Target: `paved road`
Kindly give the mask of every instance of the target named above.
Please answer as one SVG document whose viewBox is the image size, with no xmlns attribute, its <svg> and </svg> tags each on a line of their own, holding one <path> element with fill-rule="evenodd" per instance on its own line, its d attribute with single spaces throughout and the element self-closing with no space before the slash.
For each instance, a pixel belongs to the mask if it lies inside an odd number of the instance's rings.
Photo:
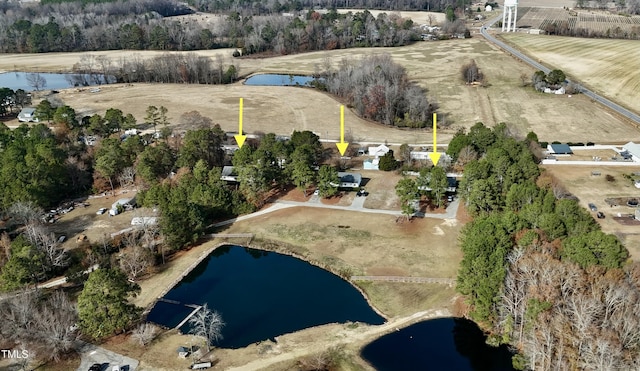
<svg viewBox="0 0 640 371">
<path fill-rule="evenodd" d="M 132 358 L 126 357 L 103 348 L 89 343 L 79 341 L 76 348 L 81 356 L 81 363 L 77 370 L 78 371 L 87 371 L 92 364 L 97 363 L 102 365 L 102 371 L 111 371 L 113 366 L 120 366 L 122 371 L 134 371 L 138 366 L 138 361 Z"/>
<path fill-rule="evenodd" d="M 481 28 L 481 34 L 490 42 L 505 50 L 531 66 L 548 74 L 551 70 L 540 63 L 523 54 L 517 50 L 503 42 L 498 40 L 489 34 L 487 30 L 490 27 L 502 17 L 500 15 L 484 24 Z M 631 120 L 640 125 L 640 115 L 637 114 L 603 97 L 584 87 L 580 88 L 581 93 L 600 103 Z"/>
</svg>

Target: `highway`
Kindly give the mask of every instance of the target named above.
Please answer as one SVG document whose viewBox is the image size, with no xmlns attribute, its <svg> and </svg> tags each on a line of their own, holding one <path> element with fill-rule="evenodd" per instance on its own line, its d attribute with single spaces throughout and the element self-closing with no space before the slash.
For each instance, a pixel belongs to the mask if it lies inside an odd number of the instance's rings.
<svg viewBox="0 0 640 371">
<path fill-rule="evenodd" d="M 548 74 L 551 70 L 503 42 L 490 35 L 487 30 L 496 22 L 501 19 L 501 15 L 497 17 L 492 19 L 483 25 L 480 30 L 481 34 L 490 42 L 498 46 L 531 66 Z M 583 94 L 600 103 L 614 111 L 640 125 L 640 115 L 637 114 L 605 98 L 582 86 L 581 86 L 579 91 Z"/>
</svg>

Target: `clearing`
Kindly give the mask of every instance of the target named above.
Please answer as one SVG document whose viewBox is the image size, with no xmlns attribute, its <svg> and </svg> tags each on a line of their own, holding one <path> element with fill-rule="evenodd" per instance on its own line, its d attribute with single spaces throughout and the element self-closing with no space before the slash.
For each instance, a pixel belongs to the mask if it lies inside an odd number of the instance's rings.
<svg viewBox="0 0 640 371">
<path fill-rule="evenodd" d="M 626 217 L 637 209 L 624 205 L 610 206 L 604 200 L 608 198 L 617 198 L 638 197 L 638 189 L 634 187 L 633 180 L 627 179 L 624 175 L 637 179 L 640 177 L 632 174 L 640 171 L 640 167 L 631 167 L 567 165 L 543 165 L 544 170 L 552 175 L 570 192 L 578 197 L 581 205 L 588 210 L 588 204 L 592 203 L 605 214 L 605 219 L 596 219 L 604 232 L 614 234 L 618 237 L 628 249 L 633 260 L 640 261 L 640 225 L 624 225 L 613 219 L 619 214 Z M 592 171 L 598 171 L 602 174 L 598 176 L 590 175 Z M 613 176 L 614 181 L 606 181 L 607 175 Z M 595 219 L 595 212 L 591 212 Z"/>
</svg>

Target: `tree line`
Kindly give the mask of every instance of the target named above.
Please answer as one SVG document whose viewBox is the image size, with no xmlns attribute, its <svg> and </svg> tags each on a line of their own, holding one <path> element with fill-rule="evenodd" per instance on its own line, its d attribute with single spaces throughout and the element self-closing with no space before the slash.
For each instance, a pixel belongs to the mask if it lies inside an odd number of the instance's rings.
<svg viewBox="0 0 640 371">
<path fill-rule="evenodd" d="M 594 367 L 600 369 L 632 369 L 638 356 L 637 337 L 628 335 L 639 331 L 640 317 L 630 309 L 638 305 L 637 264 L 625 264 L 630 254 L 616 237 L 602 232 L 592 216 L 549 175 L 540 173 L 534 155 L 537 139 L 533 132 L 523 141 L 517 141 L 510 136 L 507 126 L 501 123 L 493 131 L 478 122 L 468 133 L 458 133 L 447 150 L 465 170 L 459 189 L 468 209 L 476 218 L 463 229 L 461 240 L 463 258 L 459 272 L 457 290 L 465 296 L 470 316 L 492 332 L 491 342 L 509 344 L 519 352 L 514 358 L 514 366 L 519 369 L 553 370 L 574 367 Z M 622 303 L 622 296 L 632 301 Z"/>
<path fill-rule="evenodd" d="M 343 8 L 391 10 L 391 11 L 410 10 L 442 12 L 449 7 L 454 8 L 460 6 L 459 2 L 447 0 L 443 1 L 437 0 L 400 0 L 396 1 L 374 0 L 271 0 L 267 0 L 258 2 L 247 0 L 188 0 L 188 3 L 200 11 L 213 12 L 213 13 L 235 11 L 239 12 L 243 15 L 255 15 L 274 14 L 285 12 L 299 11 L 305 9 L 311 9 L 318 6 L 328 9 L 338 9 Z"/>
<path fill-rule="evenodd" d="M 335 9 L 324 14 L 310 10 L 300 16 L 286 16 L 281 14 L 259 15 L 243 15 L 235 10 L 224 16 L 213 16 L 214 22 L 204 25 L 194 20 L 178 21 L 170 16 L 187 13 L 179 3 L 168 0 L 159 1 L 137 0 L 135 1 L 88 4 L 83 7 L 78 3 L 50 4 L 34 7 L 26 4 L 3 1 L 0 6 L 0 52 L 27 53 L 109 50 L 116 49 L 149 50 L 198 50 L 225 47 L 237 47 L 242 54 L 267 53 L 285 54 L 316 50 L 326 50 L 359 46 L 396 46 L 419 40 L 419 33 L 413 29 L 413 22 L 396 14 L 384 14 L 374 17 L 367 11 L 339 15 Z"/>
</svg>

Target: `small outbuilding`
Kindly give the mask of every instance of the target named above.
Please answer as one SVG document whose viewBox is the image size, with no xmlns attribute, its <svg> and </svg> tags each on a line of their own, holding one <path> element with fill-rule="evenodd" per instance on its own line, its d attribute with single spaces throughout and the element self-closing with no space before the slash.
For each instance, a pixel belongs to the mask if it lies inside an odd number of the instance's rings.
<svg viewBox="0 0 640 371">
<path fill-rule="evenodd" d="M 549 144 L 547 148 L 550 154 L 559 155 L 569 155 L 573 153 L 569 145 L 565 144 Z"/>
<path fill-rule="evenodd" d="M 222 171 L 220 179 L 225 181 L 232 182 L 238 182 L 238 176 L 233 166 L 224 166 L 222 170 Z"/>
<path fill-rule="evenodd" d="M 36 109 L 31 107 L 26 107 L 28 108 L 23 108 L 18 115 L 18 121 L 23 122 L 37 122 L 39 121 L 35 114 Z"/>
</svg>

